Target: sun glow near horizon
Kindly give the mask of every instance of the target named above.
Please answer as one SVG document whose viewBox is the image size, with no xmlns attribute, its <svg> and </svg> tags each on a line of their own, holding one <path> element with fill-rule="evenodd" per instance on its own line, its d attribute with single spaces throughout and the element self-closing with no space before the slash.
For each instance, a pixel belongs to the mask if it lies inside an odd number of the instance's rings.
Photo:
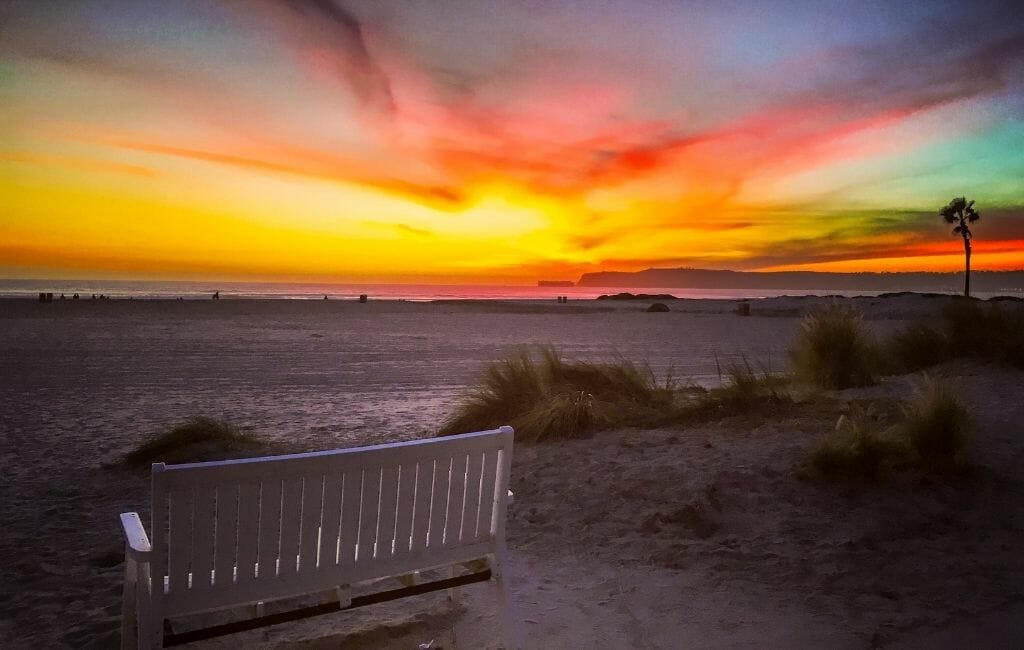
<svg viewBox="0 0 1024 650">
<path fill-rule="evenodd" d="M 117 276 L 136 277 L 310 278 L 531 283 L 539 278 L 574 279 L 583 272 L 684 266 L 752 270 L 959 270 L 963 263 L 962 245 L 943 225 L 936 212 L 954 194 L 976 198 L 984 218 L 976 231 L 974 269 L 1024 269 L 1024 30 L 1006 2 L 971 11 L 952 3 L 888 10 L 882 21 L 868 9 L 783 4 L 772 14 L 722 7 L 612 4 L 585 14 L 559 2 L 533 12 L 507 5 L 488 13 L 468 1 L 437 7 L 383 7 L 371 2 L 254 2 L 14 4 L 0 10 L 7 31 L 0 52 L 0 274 L 10 277 Z M 945 21 L 977 36 L 937 54 L 926 42 Z M 791 25 L 815 25 L 810 38 L 793 38 Z M 686 24 L 691 35 L 683 45 L 675 30 Z"/>
</svg>

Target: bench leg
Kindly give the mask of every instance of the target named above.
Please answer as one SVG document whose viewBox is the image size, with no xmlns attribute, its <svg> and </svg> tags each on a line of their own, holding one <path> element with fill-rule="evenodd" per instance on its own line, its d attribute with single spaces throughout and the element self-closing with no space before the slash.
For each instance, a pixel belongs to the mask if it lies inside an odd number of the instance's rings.
<svg viewBox="0 0 1024 650">
<path fill-rule="evenodd" d="M 457 588 L 453 587 L 447 590 L 448 594 L 447 595 L 448 601 L 455 601 L 457 594 Z M 456 566 L 452 565 L 450 570 L 451 572 L 451 578 L 456 578 Z"/>
<path fill-rule="evenodd" d="M 496 594 L 496 601 L 502 633 L 502 643 L 505 650 L 519 650 L 523 647 L 518 628 L 511 610 L 510 605 L 507 585 L 503 576 L 505 554 L 503 550 L 496 554 L 492 563 L 492 573 Z"/>
<path fill-rule="evenodd" d="M 157 588 L 163 590 L 162 577 L 156 579 L 160 581 L 155 587 L 152 566 L 149 562 L 139 565 L 138 570 L 137 607 L 139 611 L 140 632 L 141 640 L 140 647 L 157 650 L 163 648 L 164 620 L 161 611 L 153 604 L 157 597 L 153 594 Z"/>
<path fill-rule="evenodd" d="M 495 579 L 495 587 L 497 594 L 497 600 L 498 612 L 501 623 L 503 647 L 507 650 L 519 650 L 523 647 L 519 638 L 518 629 L 514 622 L 510 608 L 507 587 L 503 577 L 499 575 Z"/>
<path fill-rule="evenodd" d="M 137 582 L 138 578 L 137 563 L 127 552 L 124 563 L 125 568 L 122 604 L 121 645 L 122 650 L 134 650 L 138 647 L 137 626 Z"/>
<path fill-rule="evenodd" d="M 163 636 L 162 619 L 156 612 L 153 605 L 151 568 L 148 562 L 140 563 L 126 554 L 125 565 L 125 582 L 122 603 L 121 650 L 163 648 Z"/>
</svg>

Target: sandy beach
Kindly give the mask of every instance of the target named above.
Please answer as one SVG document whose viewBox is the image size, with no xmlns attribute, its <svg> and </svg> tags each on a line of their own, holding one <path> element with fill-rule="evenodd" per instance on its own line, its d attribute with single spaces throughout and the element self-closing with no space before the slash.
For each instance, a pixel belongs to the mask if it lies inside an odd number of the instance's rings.
<svg viewBox="0 0 1024 650">
<path fill-rule="evenodd" d="M 933 318 L 946 298 L 908 295 L 883 298 L 771 298 L 751 301 L 750 317 L 736 315 L 737 301 L 669 300 L 670 313 L 647 313 L 643 301 L 512 302 L 291 301 L 0 301 L 0 511 L 3 578 L 0 582 L 0 646 L 11 648 L 117 646 L 119 635 L 123 548 L 116 514 L 137 509 L 148 523 L 148 475 L 106 466 L 146 439 L 194 415 L 222 418 L 292 450 L 324 449 L 430 436 L 487 364 L 520 345 L 552 344 L 569 359 L 646 361 L 658 377 L 706 386 L 719 384 L 723 365 L 745 357 L 758 368 L 781 373 L 803 313 L 838 299 L 856 304 L 879 337 L 913 320 Z M 886 421 L 915 386 L 917 374 L 884 378 L 878 386 L 834 392 L 787 408 L 769 418 L 738 416 L 682 427 L 600 432 L 591 438 L 517 447 L 511 476 L 516 499 L 508 524 L 512 608 L 528 648 L 1019 647 L 1024 643 L 1024 436 L 1024 375 L 1020 370 L 957 360 L 932 371 L 961 388 L 976 422 L 971 474 L 944 484 L 913 474 L 870 486 L 825 485 L 800 479 L 794 468 L 854 399 Z M 447 648 L 497 647 L 490 591 L 472 585 L 454 603 L 437 594 L 231 637 L 195 647 L 410 648 L 433 639 Z"/>
</svg>

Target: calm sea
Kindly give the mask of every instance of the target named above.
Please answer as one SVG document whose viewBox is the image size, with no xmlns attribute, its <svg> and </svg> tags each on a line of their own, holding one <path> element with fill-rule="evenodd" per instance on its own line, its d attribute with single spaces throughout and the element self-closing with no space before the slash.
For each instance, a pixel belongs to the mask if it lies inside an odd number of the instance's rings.
<svg viewBox="0 0 1024 650">
<path fill-rule="evenodd" d="M 83 300 L 102 295 L 111 298 L 156 299 L 209 299 L 216 291 L 224 299 L 324 299 L 354 299 L 363 293 L 373 299 L 422 301 L 460 299 L 521 300 L 553 300 L 558 296 L 567 296 L 571 299 L 593 299 L 600 295 L 622 292 L 643 293 L 668 293 L 681 298 L 702 298 L 725 299 L 754 298 L 788 295 L 878 295 L 877 291 L 838 291 L 825 288 L 818 290 L 775 290 L 601 287 L 543 287 L 527 285 L 439 285 L 417 284 L 349 284 L 159 281 L 78 280 L 0 280 L 0 298 L 34 298 L 41 292 L 53 292 L 58 299 L 62 293 L 69 299 L 77 292 Z M 978 297 L 985 298 L 994 295 L 978 292 Z"/>
</svg>

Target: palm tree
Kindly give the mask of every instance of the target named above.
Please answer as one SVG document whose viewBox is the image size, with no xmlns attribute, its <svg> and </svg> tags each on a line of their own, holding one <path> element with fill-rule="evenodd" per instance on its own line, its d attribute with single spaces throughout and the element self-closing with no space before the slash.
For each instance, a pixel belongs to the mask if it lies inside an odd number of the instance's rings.
<svg viewBox="0 0 1024 650">
<path fill-rule="evenodd" d="M 972 234 L 967 224 L 977 222 L 980 218 L 980 213 L 973 208 L 974 200 L 968 201 L 963 197 L 952 199 L 949 204 L 940 210 L 940 214 L 946 223 L 958 223 L 951 233 L 955 235 L 961 235 L 964 243 L 966 267 L 964 295 L 969 297 L 970 287 L 970 263 Z"/>
</svg>

